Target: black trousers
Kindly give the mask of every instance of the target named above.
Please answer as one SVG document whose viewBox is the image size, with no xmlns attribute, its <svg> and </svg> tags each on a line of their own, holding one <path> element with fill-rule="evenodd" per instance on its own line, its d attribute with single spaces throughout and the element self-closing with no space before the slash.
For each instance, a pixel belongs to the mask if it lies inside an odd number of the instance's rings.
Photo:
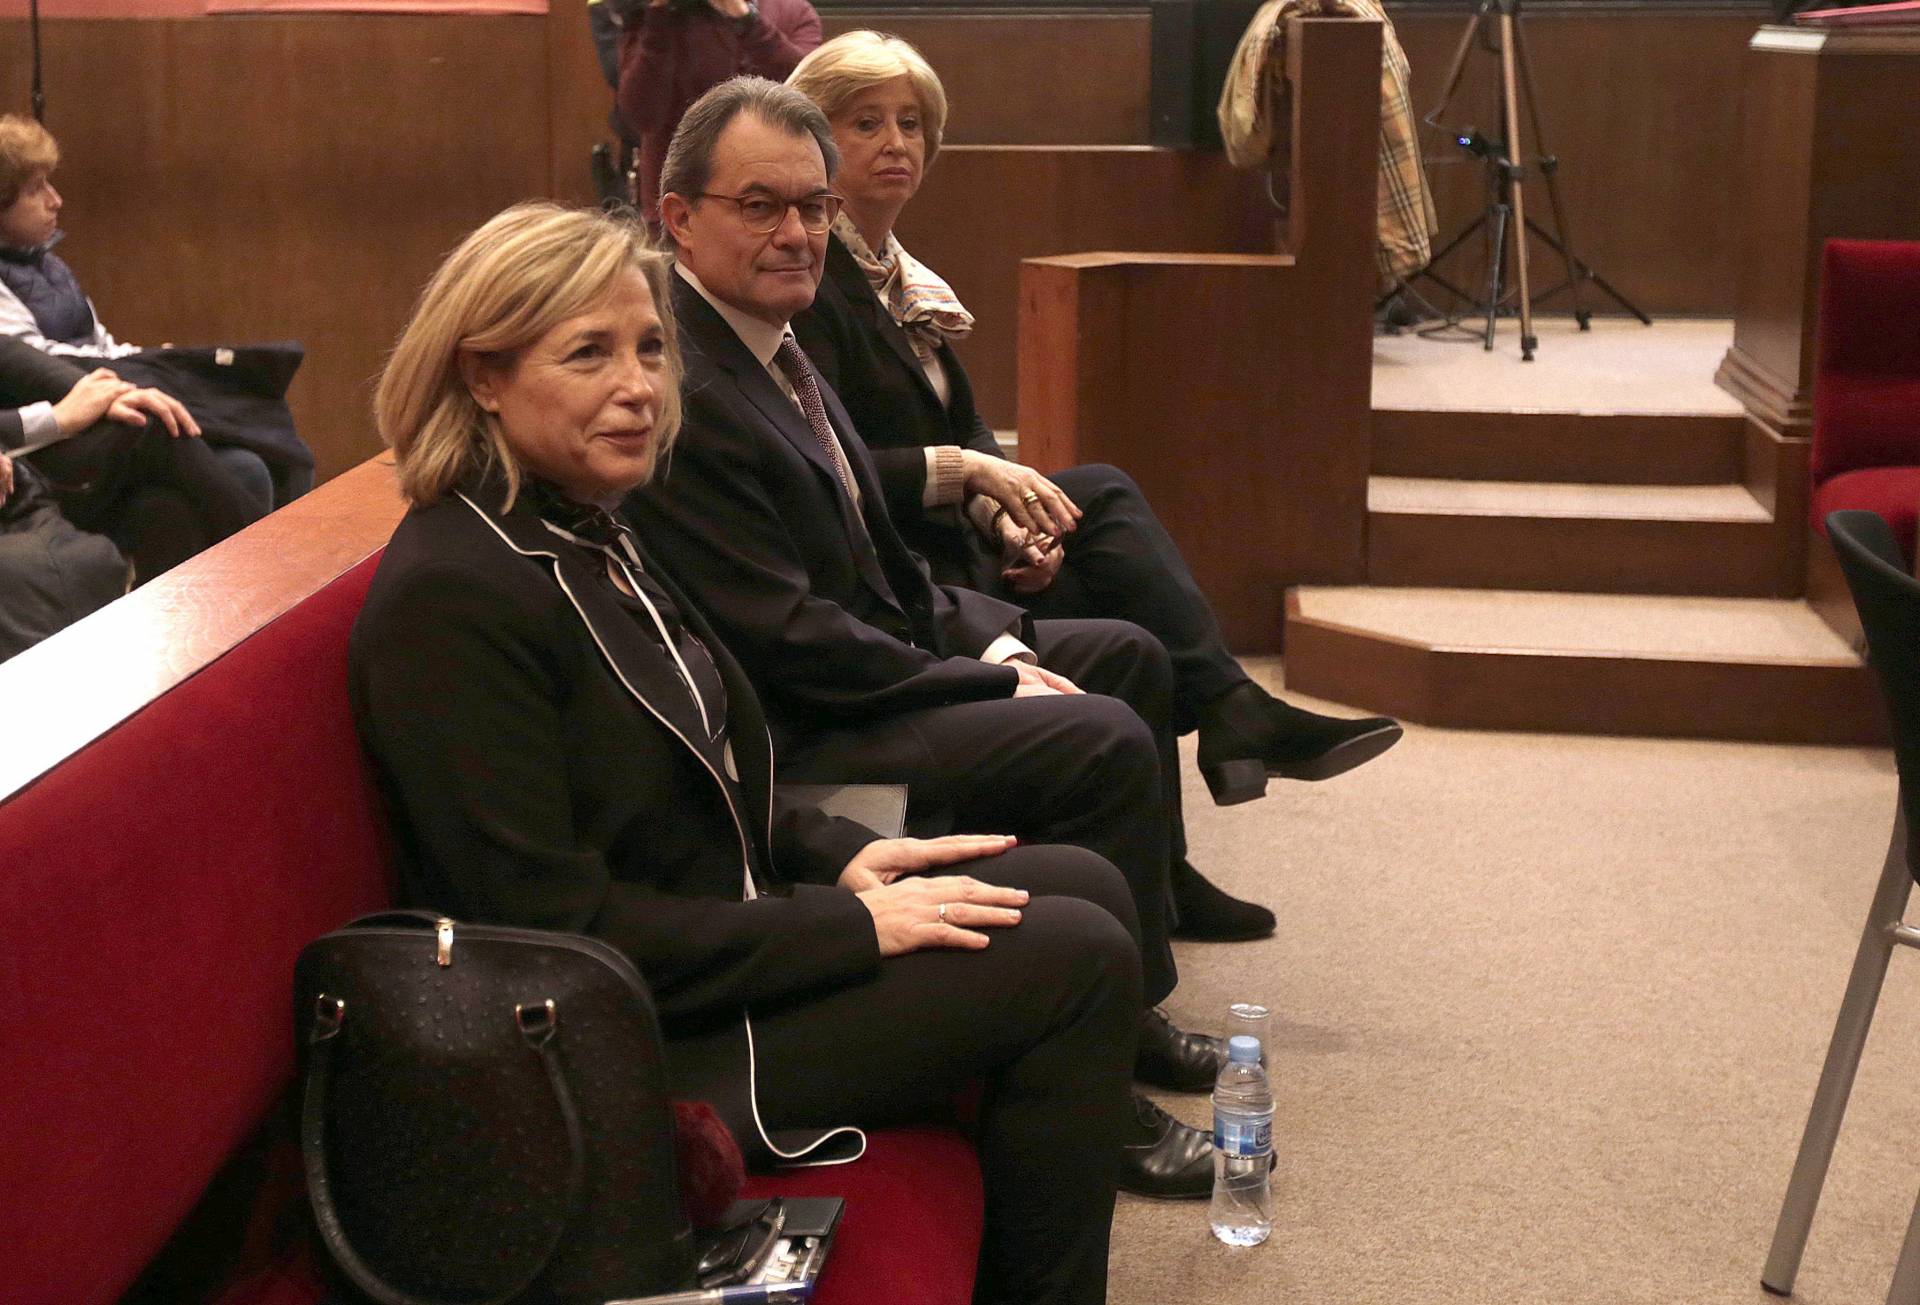
<svg viewBox="0 0 1920 1305">
<path fill-rule="evenodd" d="M 1226 647 L 1217 619 L 1177 547 L 1135 483 L 1121 469 L 1100 463 L 1070 468 L 1051 477 L 1085 513 L 1077 529 L 1066 536 L 1064 563 L 1050 586 L 1036 595 L 1017 594 L 999 580 L 996 568 L 983 577 L 985 592 L 1025 607 L 1036 619 L 1114 618 L 1132 621 L 1154 635 L 1167 650 L 1173 669 L 1177 732 L 1194 729 L 1198 710 L 1249 678 Z"/>
<path fill-rule="evenodd" d="M 11 657 L 120 596 L 126 589 L 127 564 L 107 538 L 78 530 L 62 515 L 41 479 L 28 466 L 16 467 L 13 493 L 0 499 L 0 662 Z"/>
<path fill-rule="evenodd" d="M 1069 844 L 1092 850 L 1119 869 L 1131 890 L 1137 913 L 1146 1000 L 1158 1003 L 1176 986 L 1177 974 L 1169 941 L 1168 868 L 1186 852 L 1172 715 L 1172 675 L 1165 650 L 1146 631 L 1125 622 L 1082 620 L 1036 622 L 1039 661 L 1087 690 L 1082 694 L 960 703 L 802 733 L 786 750 L 780 778 L 793 781 L 906 783 L 909 787 L 908 828 L 915 835 L 973 832 L 1016 834 L 1023 842 Z"/>
<path fill-rule="evenodd" d="M 1114 868 L 1078 848 L 1031 846 L 955 868 L 955 872 L 1027 889 L 1032 895 L 1019 926 L 990 931 L 991 943 L 982 951 L 928 950 L 884 960 L 875 979 L 819 997 L 754 1012 L 762 1112 L 769 1127 L 896 1124 L 946 1116 L 956 1087 L 983 1081 L 978 1142 L 987 1199 L 975 1297 L 976 1305 L 1095 1305 L 1104 1300 L 1117 1164 L 1127 1121 L 1141 988 L 1136 948 L 1125 923 L 1132 897 Z"/>
<path fill-rule="evenodd" d="M 109 535 L 133 560 L 140 579 L 150 578 L 245 527 L 265 514 L 265 506 L 201 438 L 173 438 L 156 418 L 141 428 L 106 420 L 30 455 L 30 460 L 51 484 L 64 513 L 81 529 Z"/>
</svg>

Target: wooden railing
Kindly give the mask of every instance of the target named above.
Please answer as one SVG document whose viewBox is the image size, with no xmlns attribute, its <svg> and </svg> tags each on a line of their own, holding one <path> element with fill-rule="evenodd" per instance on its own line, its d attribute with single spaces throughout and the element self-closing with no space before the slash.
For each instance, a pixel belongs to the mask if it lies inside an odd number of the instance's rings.
<svg viewBox="0 0 1920 1305">
<path fill-rule="evenodd" d="M 0 725 L 0 803 L 130 717 L 384 545 L 404 511 L 387 455 L 381 455 L 336 478 L 235 536 L 0 665 L 0 703 L 7 704 Z M 138 795 L 102 794 L 102 801 L 138 800 Z"/>
</svg>

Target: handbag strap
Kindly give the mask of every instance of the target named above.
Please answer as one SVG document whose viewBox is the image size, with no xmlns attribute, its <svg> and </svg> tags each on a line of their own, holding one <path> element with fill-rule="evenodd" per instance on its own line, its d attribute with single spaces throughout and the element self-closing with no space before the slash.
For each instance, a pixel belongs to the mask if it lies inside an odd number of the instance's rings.
<svg viewBox="0 0 1920 1305">
<path fill-rule="evenodd" d="M 382 1305 L 449 1305 L 453 1303 L 410 1294 L 387 1283 L 353 1250 L 334 1204 L 326 1160 L 325 1133 L 334 1043 L 344 1024 L 345 1001 L 323 994 L 318 997 L 310 1038 L 311 1052 L 302 1108 L 301 1141 L 308 1191 L 320 1234 L 335 1261 L 358 1289 Z M 535 1266 L 508 1289 L 481 1302 L 465 1302 L 461 1305 L 510 1305 L 541 1277 L 580 1211 L 585 1185 L 585 1142 L 581 1122 L 554 1043 L 558 1008 L 551 1000 L 515 1006 L 517 1030 L 542 1060 L 568 1138 L 569 1156 L 563 1212 Z"/>
</svg>

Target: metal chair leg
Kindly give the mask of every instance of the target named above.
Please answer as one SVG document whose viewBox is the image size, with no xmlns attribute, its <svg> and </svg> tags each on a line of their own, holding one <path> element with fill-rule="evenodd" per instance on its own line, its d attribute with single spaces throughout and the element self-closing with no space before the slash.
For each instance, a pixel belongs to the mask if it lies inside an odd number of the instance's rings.
<svg viewBox="0 0 1920 1305">
<path fill-rule="evenodd" d="M 1887 1298 L 1887 1305 L 1920 1305 L 1920 1200 L 1917 1200 L 1909 1225 Z"/>
<path fill-rule="evenodd" d="M 1898 805 L 1888 853 L 1854 962 L 1762 1276 L 1762 1285 L 1773 1294 L 1790 1295 L 1895 941 L 1892 930 L 1899 925 L 1914 884 L 1906 855 L 1907 833 L 1903 814 Z"/>
</svg>

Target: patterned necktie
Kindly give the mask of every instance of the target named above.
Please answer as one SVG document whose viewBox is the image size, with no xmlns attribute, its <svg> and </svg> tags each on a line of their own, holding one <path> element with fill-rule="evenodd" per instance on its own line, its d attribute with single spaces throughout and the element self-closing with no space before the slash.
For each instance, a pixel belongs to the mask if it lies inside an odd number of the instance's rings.
<svg viewBox="0 0 1920 1305">
<path fill-rule="evenodd" d="M 851 471 L 829 423 L 816 376 L 810 363 L 791 335 L 784 335 L 774 358 L 793 387 L 812 432 L 829 462 L 836 470 L 850 501 L 858 503 L 851 476 Z"/>
</svg>

